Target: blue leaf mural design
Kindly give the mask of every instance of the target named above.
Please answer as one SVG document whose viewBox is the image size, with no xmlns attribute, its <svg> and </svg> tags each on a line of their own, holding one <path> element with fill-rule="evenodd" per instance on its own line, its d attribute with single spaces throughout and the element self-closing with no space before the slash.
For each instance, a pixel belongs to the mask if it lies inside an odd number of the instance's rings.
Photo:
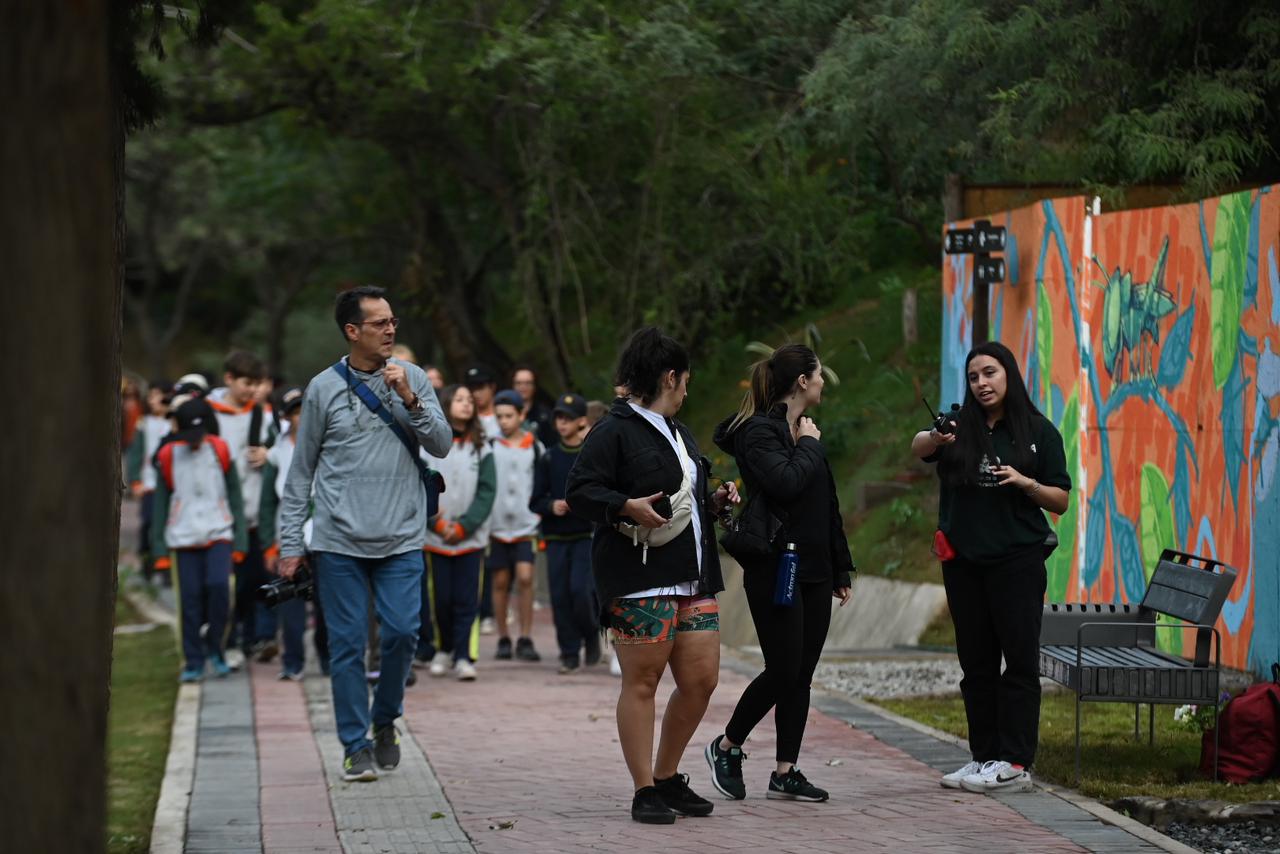
<svg viewBox="0 0 1280 854">
<path fill-rule="evenodd" d="M 1099 482 L 1097 494 L 1089 501 L 1089 505 L 1085 542 L 1085 561 L 1081 581 L 1085 588 L 1091 587 L 1097 580 L 1100 574 L 1106 538 L 1106 515 L 1108 511 L 1107 491 Z"/>
<path fill-rule="evenodd" d="M 1173 499 L 1176 531 L 1179 544 L 1189 535 L 1191 523 L 1190 494 L 1191 479 L 1187 461 L 1188 449 L 1184 440 L 1180 439 L 1177 446 L 1175 469 L 1175 477 L 1171 489 Z"/>
<path fill-rule="evenodd" d="M 1006 218 L 1007 240 L 1005 255 L 1006 261 L 1006 268 L 1009 278 L 1010 285 L 1017 286 L 1019 281 L 1018 245 L 1016 236 L 1012 230 L 1011 216 Z"/>
<path fill-rule="evenodd" d="M 1226 478 L 1224 482 L 1224 490 L 1229 488 L 1233 503 L 1238 512 L 1238 488 L 1241 471 L 1245 461 L 1244 448 L 1244 397 L 1249 381 L 1244 378 L 1240 360 L 1241 350 L 1237 349 L 1237 354 L 1223 390 L 1223 400 L 1220 420 L 1223 431 L 1223 454 Z"/>
<path fill-rule="evenodd" d="M 1141 601 L 1145 592 L 1146 584 L 1140 545 L 1135 524 L 1122 514 L 1117 513 L 1111 517 L 1111 534 L 1115 558 L 1126 600 L 1131 603 Z"/>
<path fill-rule="evenodd" d="M 1166 388 L 1174 388 L 1181 382 L 1187 365 L 1191 359 L 1190 350 L 1195 318 L 1195 295 L 1193 292 L 1188 309 L 1180 315 L 1173 325 L 1161 350 L 1157 372 L 1157 383 Z"/>
</svg>

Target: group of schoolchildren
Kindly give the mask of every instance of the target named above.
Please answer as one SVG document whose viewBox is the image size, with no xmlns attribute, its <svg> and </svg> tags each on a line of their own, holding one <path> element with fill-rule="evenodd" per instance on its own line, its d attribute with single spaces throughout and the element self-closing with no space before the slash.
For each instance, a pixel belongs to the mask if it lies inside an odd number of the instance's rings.
<svg viewBox="0 0 1280 854">
<path fill-rule="evenodd" d="M 540 662 L 532 637 L 535 549 L 544 549 L 561 674 L 602 661 L 597 602 L 590 567 L 591 523 L 569 513 L 565 497 L 568 475 L 590 427 L 588 402 L 575 393 L 561 395 L 549 411 L 534 399 L 536 378 L 531 368 L 516 369 L 511 388 L 499 391 L 495 375 L 483 365 L 468 368 L 462 384 L 446 385 L 438 368 L 426 368 L 454 434 L 452 449 L 441 459 L 422 454 L 428 466 L 442 475 L 446 486 L 427 534 L 420 634 L 414 663 L 434 676 L 475 680 L 481 632 L 497 632 L 496 659 Z M 250 656 L 267 663 L 283 650 L 280 679 L 301 680 L 305 659 L 306 601 L 295 597 L 271 609 L 257 599 L 258 588 L 272 579 L 277 556 L 278 510 L 299 426 L 303 389 L 274 390 L 260 358 L 236 350 L 224 362 L 223 386 L 212 390 L 202 374 L 188 374 L 174 384 L 152 382 L 128 444 L 125 472 L 141 510 L 140 558 L 146 579 L 176 588 L 185 683 L 199 681 L 207 669 L 223 677 Z M 327 673 L 327 635 L 317 597 L 314 641 L 321 669 Z M 377 678 L 376 642 L 370 642 L 369 678 Z"/>
</svg>

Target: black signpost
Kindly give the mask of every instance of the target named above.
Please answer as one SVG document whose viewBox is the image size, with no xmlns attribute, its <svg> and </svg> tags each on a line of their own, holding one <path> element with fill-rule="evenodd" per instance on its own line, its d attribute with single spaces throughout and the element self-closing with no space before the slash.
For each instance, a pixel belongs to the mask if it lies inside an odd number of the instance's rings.
<svg viewBox="0 0 1280 854">
<path fill-rule="evenodd" d="M 944 246 L 946 254 L 974 254 L 972 270 L 973 298 L 973 344 L 988 341 L 989 333 L 988 310 L 990 284 L 1004 282 L 1006 273 L 1004 258 L 990 254 L 1006 250 L 1007 232 L 1004 226 L 993 226 L 988 220 L 977 220 L 971 228 L 950 229 L 946 232 Z"/>
</svg>

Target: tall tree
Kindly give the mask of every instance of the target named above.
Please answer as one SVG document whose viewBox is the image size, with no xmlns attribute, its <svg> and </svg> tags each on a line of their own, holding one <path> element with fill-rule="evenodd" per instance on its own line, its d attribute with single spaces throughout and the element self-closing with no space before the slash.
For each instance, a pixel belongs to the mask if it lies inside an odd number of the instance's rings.
<svg viewBox="0 0 1280 854">
<path fill-rule="evenodd" d="M 9 734 L 4 757 L 24 778 L 0 802 L 6 848 L 17 851 L 68 850 L 91 852 L 104 849 L 106 716 L 112 639 L 112 612 L 120 494 L 120 294 L 114 241 L 116 218 L 113 165 L 109 157 L 116 122 L 112 112 L 108 3 L 49 4 L 40 0 L 15 0 L 0 6 L 0 88 L 6 99 L 6 130 L 0 133 L 0 234 L 10 278 L 7 292 L 14 322 L 3 340 L 6 363 L 30 365 L 29 379 L 13 390 L 9 440 L 0 445 L 0 460 L 17 504 L 0 522 L 6 553 L 0 580 L 0 725 Z"/>
</svg>

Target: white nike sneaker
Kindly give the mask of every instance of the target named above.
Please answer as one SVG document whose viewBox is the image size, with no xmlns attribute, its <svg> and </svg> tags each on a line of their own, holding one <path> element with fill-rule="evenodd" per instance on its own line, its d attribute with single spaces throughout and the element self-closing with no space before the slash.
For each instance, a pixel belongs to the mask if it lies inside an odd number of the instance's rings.
<svg viewBox="0 0 1280 854">
<path fill-rule="evenodd" d="M 1033 787 L 1030 773 L 1025 768 L 1017 769 L 1005 760 L 985 764 L 980 772 L 967 776 L 961 780 L 961 787 L 968 791 L 981 793 L 1002 792 L 1019 792 L 1030 791 Z"/>
<path fill-rule="evenodd" d="M 429 666 L 429 674 L 434 677 L 441 677 L 445 676 L 449 669 L 451 656 L 448 652 L 438 651 L 433 657 Z"/>
<path fill-rule="evenodd" d="M 941 786 L 946 788 L 957 789 L 961 788 L 961 781 L 966 777 L 970 775 L 979 773 L 983 767 L 983 763 L 973 760 L 956 770 L 943 776 L 940 781 Z"/>
<path fill-rule="evenodd" d="M 477 677 L 477 671 L 473 663 L 466 659 L 460 659 L 454 663 L 454 670 L 456 678 L 461 681 L 474 681 Z"/>
</svg>

